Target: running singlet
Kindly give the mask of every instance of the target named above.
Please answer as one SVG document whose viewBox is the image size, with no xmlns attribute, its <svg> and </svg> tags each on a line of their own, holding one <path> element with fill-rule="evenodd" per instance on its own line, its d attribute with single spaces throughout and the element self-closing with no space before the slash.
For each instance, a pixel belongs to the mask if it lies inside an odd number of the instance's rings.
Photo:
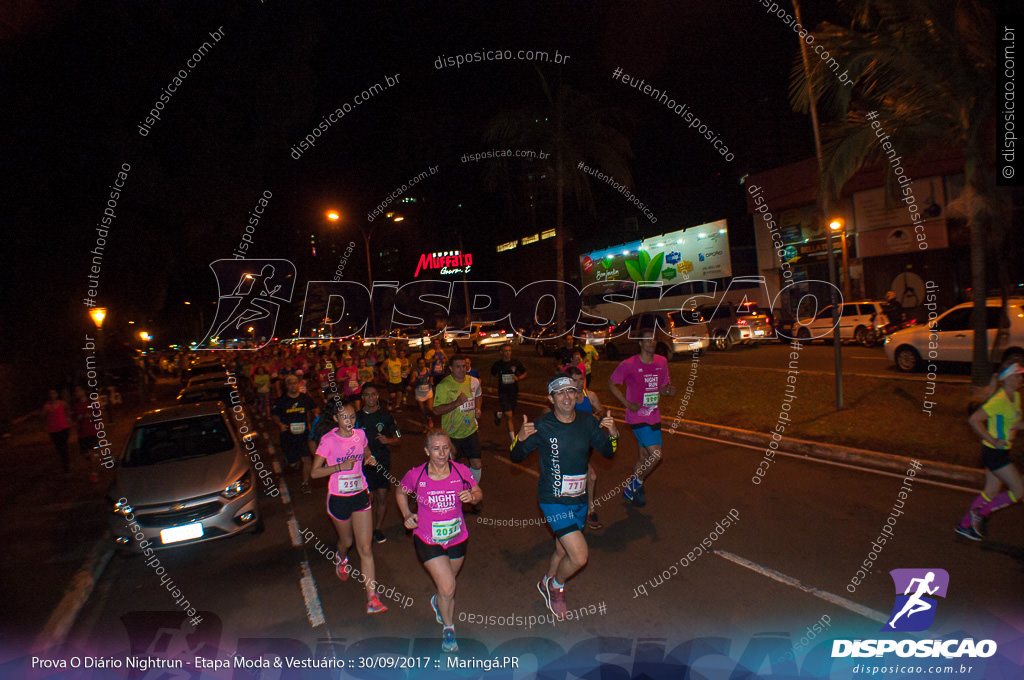
<svg viewBox="0 0 1024 680">
<path fill-rule="evenodd" d="M 1003 450 L 1010 450 L 1015 434 L 1014 425 L 1020 422 L 1022 418 L 1020 393 L 1014 393 L 1012 402 L 1008 399 L 1004 390 L 1000 388 L 997 393 L 986 402 L 982 408 L 988 414 L 987 425 L 988 432 L 993 438 L 1005 440 L 1006 444 Z M 984 445 L 990 448 L 994 448 L 987 441 L 983 441 Z"/>
<path fill-rule="evenodd" d="M 522 363 L 515 359 L 509 361 L 499 360 L 494 363 L 491 368 L 491 375 L 497 377 L 498 381 L 498 392 L 505 394 L 518 394 L 518 383 L 515 376 L 525 374 L 526 370 Z"/>
<path fill-rule="evenodd" d="M 572 423 L 561 423 L 554 414 L 549 412 L 540 417 L 534 422 L 537 432 L 522 442 L 517 441 L 511 452 L 511 461 L 518 462 L 524 460 L 531 452 L 538 451 L 540 466 L 540 476 L 538 484 L 538 499 L 541 504 L 578 504 L 586 501 L 586 480 L 591 447 L 606 458 L 611 458 L 616 447 L 594 417 L 577 415 Z"/>
<path fill-rule="evenodd" d="M 358 369 L 353 366 L 341 366 L 337 372 L 337 380 L 343 387 L 343 395 L 347 396 L 360 393 L 360 383 L 358 377 Z"/>
<path fill-rule="evenodd" d="M 583 400 L 577 403 L 575 407 L 575 410 L 593 414 L 594 412 L 593 406 L 588 392 L 584 388 L 583 393 Z"/>
<path fill-rule="evenodd" d="M 328 484 L 328 494 L 335 496 L 353 496 L 367 489 L 367 485 L 363 469 L 363 459 L 364 451 L 368 444 L 364 430 L 355 429 L 351 437 L 342 437 L 336 428 L 323 436 L 315 454 L 324 458 L 328 467 L 354 459 L 355 463 L 352 469 L 335 472 L 330 476 Z"/>
<path fill-rule="evenodd" d="M 451 437 L 459 439 L 470 437 L 478 428 L 475 411 L 476 399 L 480 397 L 482 393 L 479 380 L 467 375 L 462 383 L 457 383 L 450 374 L 440 382 L 435 390 L 434 405 L 439 406 L 455 402 L 460 393 L 467 395 L 467 400 L 448 413 L 442 416 L 442 427 Z"/>
<path fill-rule="evenodd" d="M 422 371 L 417 371 L 414 376 L 415 394 L 417 399 L 424 400 L 428 398 L 432 391 L 432 385 L 431 376 L 429 368 L 425 367 Z"/>
<path fill-rule="evenodd" d="M 408 471 L 401 480 L 401 487 L 417 501 L 418 507 L 417 515 L 418 525 L 413 534 L 428 544 L 449 546 L 458 544 L 469 538 L 463 517 L 462 504 L 457 495 L 464 490 L 471 490 L 473 486 L 473 477 L 469 468 L 451 460 L 449 476 L 442 480 L 431 479 L 427 467 L 430 463 L 425 463 Z"/>
<path fill-rule="evenodd" d="M 369 413 L 363 410 L 357 412 L 357 421 L 356 426 L 365 432 L 371 452 L 381 462 L 390 461 L 390 450 L 387 445 L 381 444 L 377 439 L 378 434 L 382 434 L 388 438 L 395 438 L 401 436 L 394 418 L 390 413 L 378 407 L 376 411 Z"/>
<path fill-rule="evenodd" d="M 444 374 L 447 362 L 447 359 L 443 351 L 437 349 L 432 350 L 427 359 L 430 364 L 431 371 L 434 376 L 439 376 Z"/>
<path fill-rule="evenodd" d="M 312 412 L 316 407 L 315 402 L 307 395 L 301 393 L 293 398 L 286 395 L 275 400 L 272 410 L 272 414 L 277 416 L 286 427 L 285 432 L 295 435 L 306 435 L 308 421 L 307 414 Z"/>
<path fill-rule="evenodd" d="M 635 412 L 627 408 L 625 412 L 625 420 L 627 424 L 660 424 L 660 413 L 658 409 L 660 390 L 670 384 L 670 377 L 666 358 L 656 354 L 651 364 L 647 364 L 641 361 L 638 354 L 620 363 L 611 375 L 611 382 L 626 385 L 625 400 L 638 403 L 642 406 Z"/>
<path fill-rule="evenodd" d="M 390 359 L 390 358 L 384 361 L 384 368 L 390 384 L 400 384 L 402 381 L 402 365 L 400 359 Z"/>
</svg>

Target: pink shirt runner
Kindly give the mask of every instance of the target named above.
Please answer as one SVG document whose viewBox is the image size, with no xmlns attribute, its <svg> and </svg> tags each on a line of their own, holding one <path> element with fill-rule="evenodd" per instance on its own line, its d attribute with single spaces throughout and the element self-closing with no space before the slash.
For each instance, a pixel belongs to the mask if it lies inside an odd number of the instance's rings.
<svg viewBox="0 0 1024 680">
<path fill-rule="evenodd" d="M 641 361 L 639 355 L 635 355 L 623 361 L 616 367 L 611 376 L 611 381 L 616 384 L 626 384 L 625 400 L 642 404 L 636 412 L 625 409 L 625 420 L 627 424 L 660 424 L 660 413 L 658 407 L 661 389 L 670 384 L 670 377 L 666 358 L 656 354 L 652 363 L 648 364 Z"/>
<path fill-rule="evenodd" d="M 401 482 L 402 488 L 417 501 L 418 507 L 417 517 L 418 525 L 413 534 L 426 544 L 447 546 L 456 545 L 468 539 L 468 534 L 463 516 L 462 504 L 457 495 L 464 490 L 471 490 L 474 484 L 474 479 L 468 466 L 455 462 L 450 462 L 450 472 L 447 478 L 440 480 L 431 479 L 427 468 L 429 462 L 407 471 Z"/>
<path fill-rule="evenodd" d="M 334 472 L 329 479 L 328 489 L 329 495 L 340 496 L 355 496 L 368 488 L 363 469 L 363 455 L 368 442 L 364 431 L 360 429 L 353 430 L 353 435 L 349 437 L 342 437 L 336 428 L 323 436 L 315 454 L 326 459 L 326 465 L 330 467 L 355 458 L 355 465 L 351 470 Z"/>
</svg>

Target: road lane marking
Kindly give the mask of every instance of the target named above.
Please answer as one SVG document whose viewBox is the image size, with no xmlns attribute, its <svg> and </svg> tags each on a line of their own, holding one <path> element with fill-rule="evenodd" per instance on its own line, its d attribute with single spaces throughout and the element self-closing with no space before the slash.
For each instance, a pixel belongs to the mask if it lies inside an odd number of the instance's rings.
<svg viewBox="0 0 1024 680">
<path fill-rule="evenodd" d="M 287 525 L 292 544 L 295 547 L 301 547 L 302 543 L 298 524 L 294 516 L 288 518 Z"/>
<path fill-rule="evenodd" d="M 797 589 L 831 603 L 861 616 L 884 624 L 889 620 L 887 615 L 859 604 L 843 597 L 809 586 L 802 584 L 799 580 L 777 571 L 757 564 L 751 561 L 727 551 L 721 550 L 714 550 L 715 554 L 736 564 L 744 567 L 778 582 Z"/>
<path fill-rule="evenodd" d="M 311 626 L 315 628 L 325 623 L 325 619 L 317 589 L 311 571 L 310 566 L 307 560 L 303 560 L 301 564 L 302 574 L 300 581 L 300 586 L 303 596 L 306 609 L 307 617 L 310 622 Z"/>
</svg>

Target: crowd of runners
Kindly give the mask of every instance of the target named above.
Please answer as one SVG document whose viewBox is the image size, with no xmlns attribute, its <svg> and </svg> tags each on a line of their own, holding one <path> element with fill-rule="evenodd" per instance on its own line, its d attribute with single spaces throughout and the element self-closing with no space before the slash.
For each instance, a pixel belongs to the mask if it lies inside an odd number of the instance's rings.
<svg viewBox="0 0 1024 680">
<path fill-rule="evenodd" d="M 327 477 L 326 511 L 338 533 L 338 578 L 346 582 L 353 570 L 348 557 L 354 544 L 365 580 L 367 614 L 378 614 L 388 609 L 377 596 L 372 544 L 387 541 L 383 528 L 392 488 L 404 528 L 411 531 L 414 551 L 437 590 L 430 602 L 437 623 L 442 626 L 442 650 L 458 651 L 454 627 L 456 579 L 464 564 L 469 534 L 463 514 L 474 513 L 482 498 L 483 455 L 478 430 L 484 407 L 481 375 L 468 356 L 447 353 L 436 340 L 416 353 L 403 346 L 347 342 L 308 346 L 280 344 L 259 350 L 226 354 L 228 366 L 258 414 L 275 426 L 282 458 L 302 478 L 301 491 L 311 493 L 310 480 Z M 553 539 L 553 552 L 536 585 L 546 607 L 559 620 L 567 615 L 566 584 L 589 562 L 589 552 L 583 529 L 602 529 L 594 500 L 598 479 L 589 459 L 592 451 L 611 459 L 619 448 L 619 431 L 609 411 L 589 388 L 595 351 L 576 345 L 570 336 L 555 362 L 553 375 L 544 377 L 549 408 L 533 421 L 518 412 L 519 385 L 528 371 L 513 355 L 512 345 L 502 346 L 499 359 L 485 369 L 485 380 L 496 389 L 496 402 L 490 407 L 496 426 L 507 425 L 509 459 L 524 462 L 536 453 L 539 470 L 537 500 Z M 996 375 L 984 405 L 971 416 L 970 424 L 982 439 L 986 484 L 955 530 L 971 540 L 982 540 L 989 515 L 1016 502 L 1024 495 L 1020 475 L 1006 455 L 1017 432 L 1023 428 L 1019 393 L 1024 367 L 1007 363 Z M 622 498 L 638 507 L 646 505 L 645 482 L 662 458 L 660 399 L 674 395 L 666 359 L 656 354 L 652 334 L 640 329 L 637 354 L 617 364 L 606 386 L 623 410 L 638 451 L 632 474 L 623 486 Z M 422 460 L 399 478 L 391 475 L 391 448 L 403 439 L 393 414 L 404 409 L 423 434 Z M 74 413 L 52 394 L 44 411 L 62 458 L 66 460 L 66 433 Z M 88 432 L 78 436 L 88 444 Z"/>
<path fill-rule="evenodd" d="M 430 603 L 437 623 L 442 626 L 442 649 L 450 653 L 458 649 L 454 628 L 456 579 L 464 563 L 468 536 L 464 513 L 477 513 L 482 497 L 483 453 L 478 431 L 484 410 L 483 383 L 494 386 L 497 397 L 488 406 L 495 424 L 508 432 L 508 456 L 518 462 L 536 454 L 539 467 L 538 502 L 554 539 L 552 556 L 537 585 L 546 607 L 559 620 L 567 614 L 565 583 L 587 563 L 589 556 L 583 528 L 602 529 L 593 501 L 598 478 L 588 459 L 593 451 L 610 458 L 618 448 L 619 434 L 614 420 L 589 386 L 596 350 L 567 338 L 546 381 L 550 409 L 534 421 L 519 413 L 519 383 L 528 375 L 525 365 L 513 356 L 513 345 L 502 346 L 498 360 L 474 368 L 471 358 L 443 348 L 436 339 L 416 352 L 405 346 L 345 342 L 311 346 L 281 345 L 227 355 L 229 365 L 258 414 L 273 424 L 284 463 L 301 476 L 301 492 L 311 494 L 310 479 L 327 478 L 326 511 L 338 533 L 338 577 L 346 582 L 353 569 L 348 556 L 354 545 L 361 573 L 366 574 L 366 611 L 373 615 L 387 610 L 377 595 L 372 545 L 387 541 L 383 529 L 392 487 L 403 526 L 412 532 L 414 551 L 437 590 Z M 640 341 L 640 353 L 618 366 L 608 387 L 627 410 L 627 421 L 639 444 L 636 473 L 623 492 L 623 498 L 637 506 L 645 504 L 642 482 L 661 456 L 659 397 L 673 394 L 666 360 L 654 353 L 651 339 Z M 423 461 L 397 477 L 391 475 L 391 447 L 403 440 L 394 415 L 402 410 L 423 433 Z"/>
</svg>

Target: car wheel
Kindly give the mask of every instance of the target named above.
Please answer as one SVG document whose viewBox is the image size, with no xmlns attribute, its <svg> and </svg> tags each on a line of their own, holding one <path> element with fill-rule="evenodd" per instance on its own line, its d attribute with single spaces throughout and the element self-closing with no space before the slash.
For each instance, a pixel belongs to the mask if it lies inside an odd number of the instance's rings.
<svg viewBox="0 0 1024 680">
<path fill-rule="evenodd" d="M 479 352 L 480 350 L 478 341 L 474 341 L 472 347 L 472 351 L 474 354 Z"/>
<path fill-rule="evenodd" d="M 715 333 L 713 340 L 713 345 L 715 350 L 720 351 L 728 351 L 732 345 L 732 341 L 728 334 L 719 331 Z"/>
<path fill-rule="evenodd" d="M 904 345 L 897 349 L 894 356 L 896 364 L 899 370 L 905 372 L 913 372 L 918 370 L 920 366 L 921 360 L 919 353 L 913 347 Z"/>
<path fill-rule="evenodd" d="M 866 347 L 870 347 L 873 343 L 871 340 L 868 330 L 865 326 L 858 326 L 854 332 L 854 339 L 859 344 Z"/>
</svg>

